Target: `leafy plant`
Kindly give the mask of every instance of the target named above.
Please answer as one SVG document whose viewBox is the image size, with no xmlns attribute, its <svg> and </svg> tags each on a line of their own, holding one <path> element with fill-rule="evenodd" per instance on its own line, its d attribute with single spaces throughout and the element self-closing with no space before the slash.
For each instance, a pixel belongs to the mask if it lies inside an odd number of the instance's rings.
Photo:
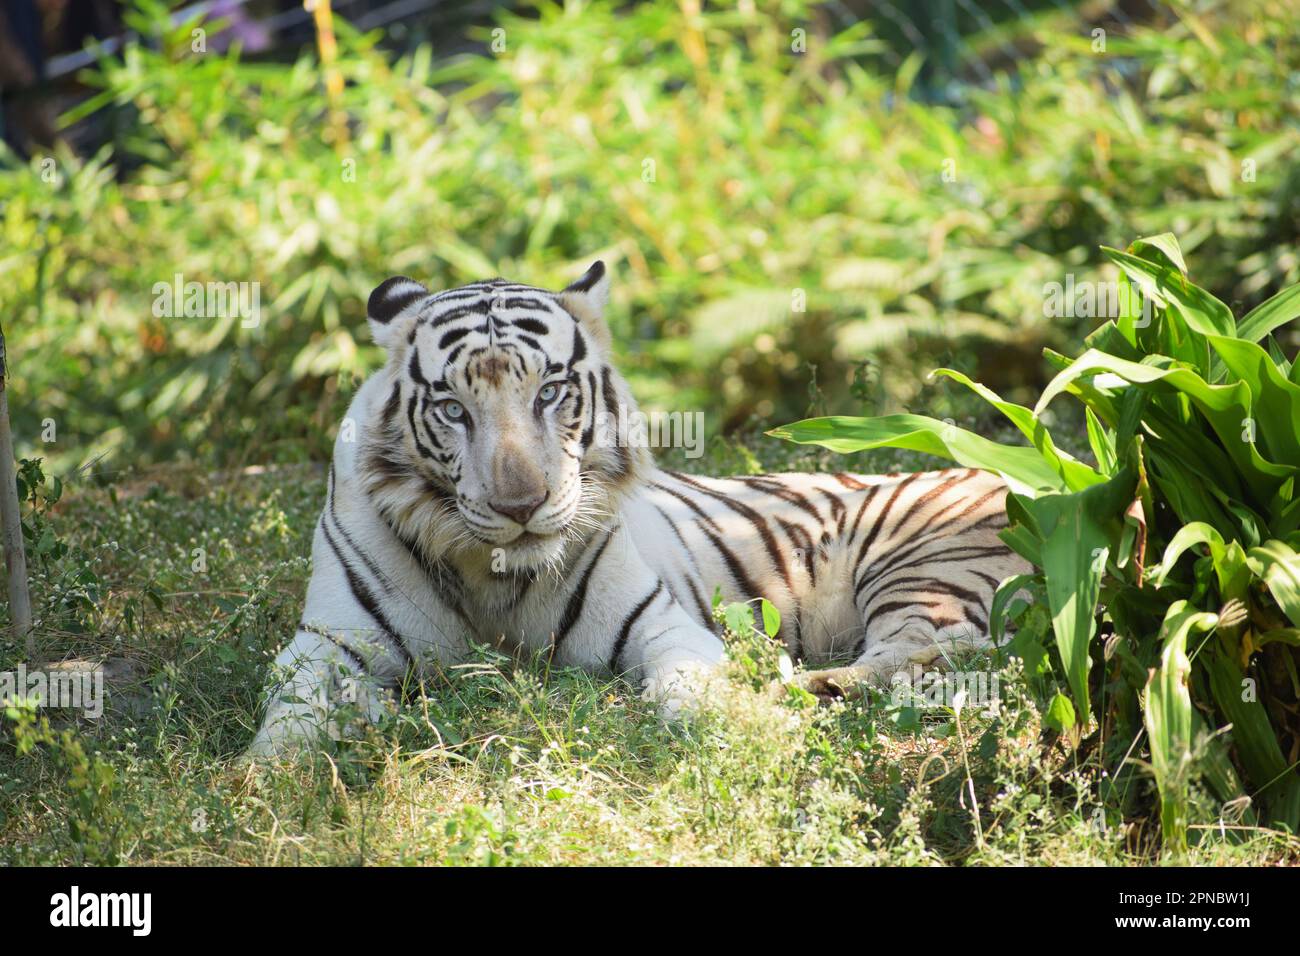
<svg viewBox="0 0 1300 956">
<path fill-rule="evenodd" d="M 917 448 L 1001 475 L 1010 485 L 1004 541 L 1033 565 L 1033 571 L 1003 583 L 994 601 L 992 635 L 999 639 L 1008 623 L 1023 624 L 1012 647 L 1037 669 L 1047 660 L 1037 642 L 1047 635 L 1041 609 L 1048 611 L 1055 658 L 1049 665 L 1069 694 L 1054 696 L 1047 715 L 1076 740 L 1089 731 L 1111 761 L 1119 764 L 1143 733 L 1159 792 L 1165 844 L 1175 850 L 1187 846 L 1189 787 L 1197 776 L 1225 803 L 1246 793 L 1264 821 L 1295 831 L 1300 825 L 1300 720 L 1297 716 L 1300 652 L 1300 363 L 1289 362 L 1272 333 L 1300 314 L 1300 285 L 1281 292 L 1237 321 L 1225 304 L 1189 280 L 1181 249 L 1171 233 L 1136 240 L 1126 251 L 1102 249 L 1121 271 L 1117 316 L 1088 335 L 1085 352 L 1072 359 L 1047 349 L 1046 357 L 1058 371 L 1033 409 L 1013 404 L 954 370 L 939 371 L 967 386 L 1004 414 L 1031 444 L 1002 446 L 945 422 L 918 416 L 810 419 L 772 431 L 779 437 L 847 452 L 883 446 Z M 1067 393 L 1084 406 L 1093 465 L 1058 448 L 1046 423 L 1050 403 Z"/>
<path fill-rule="evenodd" d="M 65 539 L 52 515 L 65 490 L 64 481 L 57 476 L 46 476 L 42 459 L 20 459 L 17 477 L 18 492 L 22 506 L 22 532 L 37 602 L 37 627 L 42 632 L 54 631 L 72 634 L 83 634 L 93 629 L 99 616 L 99 605 L 104 589 L 91 556 L 83 549 L 71 544 Z"/>
<path fill-rule="evenodd" d="M 793 673 L 793 666 L 783 644 L 776 636 L 780 628 L 781 615 L 777 608 L 765 598 L 724 603 L 720 590 L 713 595 L 712 604 L 715 621 L 722 625 L 729 651 L 729 656 L 738 673 L 756 689 L 767 686 L 779 676 L 788 677 Z"/>
<path fill-rule="evenodd" d="M 5 700 L 2 714 L 13 724 L 14 746 L 18 757 L 31 759 L 34 750 L 47 749 L 63 772 L 67 795 L 66 819 L 69 836 L 79 855 L 79 862 L 97 865 L 115 865 L 119 860 L 121 815 L 113 804 L 117 778 L 113 767 L 94 753 L 89 753 L 75 729 L 70 728 L 54 729 L 46 716 L 38 716 L 36 705 L 28 699 Z"/>
</svg>

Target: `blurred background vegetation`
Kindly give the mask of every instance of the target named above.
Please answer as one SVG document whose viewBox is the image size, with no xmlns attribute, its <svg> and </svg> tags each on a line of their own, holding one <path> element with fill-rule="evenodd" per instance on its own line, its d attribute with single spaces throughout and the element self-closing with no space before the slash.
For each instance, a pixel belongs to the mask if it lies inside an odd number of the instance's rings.
<svg viewBox="0 0 1300 956">
<path fill-rule="evenodd" d="M 1027 400 L 1043 382 L 1042 346 L 1073 354 L 1098 319 L 1045 317 L 1045 283 L 1113 277 L 1097 248 L 1172 230 L 1201 283 L 1240 314 L 1300 277 L 1300 40 L 1296 2 L 1091 3 L 940 0 L 933 2 L 546 3 L 502 9 L 480 4 L 334 2 L 335 51 L 320 47 L 312 15 L 288 2 L 177 4 L 140 0 L 106 9 L 104 35 L 127 34 L 44 84 L 5 78 L 5 148 L 0 157 L 0 310 L 12 361 L 11 405 L 19 456 L 43 455 L 60 471 L 102 455 L 105 469 L 175 459 L 220 466 L 326 458 L 336 422 L 361 377 L 380 361 L 365 332 L 364 300 L 382 279 L 403 272 L 441 288 L 496 274 L 557 288 L 603 257 L 616 274 L 611 316 L 622 364 L 646 407 L 705 410 L 714 436 L 821 412 L 877 413 L 906 408 L 966 422 L 976 406 L 923 374 L 937 364 L 960 368 L 1014 400 Z M 262 320 L 154 317 L 154 285 L 181 273 L 186 281 L 259 283 Z M 47 144 L 32 117 L 53 109 L 59 133 Z"/>
</svg>

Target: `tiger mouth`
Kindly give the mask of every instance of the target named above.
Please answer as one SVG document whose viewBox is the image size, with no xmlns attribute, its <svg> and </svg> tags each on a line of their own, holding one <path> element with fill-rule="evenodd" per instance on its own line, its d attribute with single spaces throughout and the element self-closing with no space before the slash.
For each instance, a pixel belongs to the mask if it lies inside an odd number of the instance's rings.
<svg viewBox="0 0 1300 956">
<path fill-rule="evenodd" d="M 525 530 L 512 540 L 491 545 L 490 548 L 494 571 L 533 572 L 552 565 L 564 554 L 566 547 L 564 533 L 543 534 Z M 505 562 L 501 566 L 496 562 Z"/>
<path fill-rule="evenodd" d="M 483 544 L 493 547 L 499 547 L 511 549 L 524 549 L 535 546 L 549 544 L 563 537 L 559 532 L 545 534 L 523 529 L 517 536 L 505 541 L 493 540 L 477 534 L 475 535 Z"/>
<path fill-rule="evenodd" d="M 510 546 L 523 547 L 547 542 L 555 539 L 556 534 L 545 535 L 534 532 L 525 529 L 521 534 L 508 543 Z"/>
</svg>

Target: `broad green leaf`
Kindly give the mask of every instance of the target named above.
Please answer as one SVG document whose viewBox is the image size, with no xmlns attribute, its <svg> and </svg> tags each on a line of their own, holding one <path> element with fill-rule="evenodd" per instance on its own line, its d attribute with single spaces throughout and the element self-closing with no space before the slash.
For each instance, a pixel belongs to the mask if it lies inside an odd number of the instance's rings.
<svg viewBox="0 0 1300 956">
<path fill-rule="evenodd" d="M 1141 419 L 1140 426 L 1148 437 L 1148 456 L 1164 458 L 1170 476 L 1200 477 L 1204 486 L 1204 493 L 1216 498 L 1221 504 L 1229 500 L 1242 500 L 1248 492 L 1233 460 L 1211 433 L 1199 425 L 1193 427 L 1153 403 L 1146 403 L 1140 410 Z M 1123 436 L 1124 422 L 1116 446 Z M 1146 394 L 1133 389 L 1130 394 Z"/>
<path fill-rule="evenodd" d="M 749 629 L 755 625 L 754 608 L 743 602 L 733 602 L 723 607 L 723 620 L 728 630 L 737 635 L 744 635 L 749 633 Z"/>
<path fill-rule="evenodd" d="M 1003 446 L 947 422 L 916 415 L 892 415 L 872 418 L 859 418 L 838 416 L 810 419 L 773 429 L 766 434 L 800 444 L 815 444 L 840 453 L 850 453 L 880 447 L 904 448 L 944 457 L 968 467 L 977 468 L 1000 474 L 1013 490 L 1036 492 L 1042 490 L 1065 490 L 1065 483 L 1036 449 L 1023 446 Z"/>
<path fill-rule="evenodd" d="M 1118 521 L 1126 505 L 1114 501 L 1114 490 L 1127 484 L 1131 501 L 1132 475 L 1126 471 L 1111 481 L 1084 491 L 1066 495 L 1054 494 L 1044 495 L 1027 504 L 1042 531 L 1041 564 L 1056 643 L 1069 686 L 1077 705 L 1080 721 L 1086 725 L 1090 712 L 1088 689 L 1089 646 L 1095 631 L 1095 614 L 1102 579 L 1110 550 L 1110 540 L 1103 522 L 1106 516 Z"/>
<path fill-rule="evenodd" d="M 1036 506 L 1057 511 L 1056 520 L 1043 522 L 1050 527 L 1041 549 L 1044 578 L 1057 646 L 1071 691 L 1077 703 L 1081 721 L 1086 725 L 1090 711 L 1088 692 L 1089 646 L 1095 630 L 1095 612 L 1104 568 L 1107 537 L 1100 525 L 1091 520 L 1077 494 L 1070 496 L 1047 496 L 1036 501 Z"/>
<path fill-rule="evenodd" d="M 770 638 L 774 638 L 780 629 L 781 617 L 778 609 L 764 597 L 760 602 L 762 619 L 765 633 Z"/>
<path fill-rule="evenodd" d="M 1211 695 L 1218 710 L 1230 725 L 1233 745 L 1254 797 L 1261 798 L 1273 808 L 1278 808 L 1280 794 L 1295 786 L 1296 776 L 1288 765 L 1266 711 L 1240 667 L 1226 654 L 1214 648 L 1207 648 L 1207 652 L 1198 659 L 1209 677 Z M 1281 815 L 1284 821 L 1288 811 L 1282 808 Z M 1273 809 L 1274 819 L 1279 816 L 1279 809 Z"/>
<path fill-rule="evenodd" d="M 1024 666 L 1024 673 L 1032 679 L 1049 677 L 1051 673 L 1051 663 L 1044 642 L 1051 628 L 1050 617 L 1044 605 L 1035 603 L 1028 606 L 1018 620 L 1018 629 L 1007 646 L 1008 652 L 1020 658 Z"/>
<path fill-rule="evenodd" d="M 1140 361 L 1145 354 L 1135 346 L 1134 341 L 1128 338 L 1122 328 L 1112 321 L 1108 321 L 1091 332 L 1084 340 L 1086 348 L 1093 348 L 1134 361 Z M 1052 363 L 1062 366 L 1070 361 L 1064 356 L 1059 356 L 1059 360 Z M 1128 277 L 1120 277 L 1126 282 Z"/>
<path fill-rule="evenodd" d="M 1041 539 L 1033 535 L 1022 525 L 1013 524 L 999 532 L 999 539 L 1017 554 L 1034 566 L 1039 566 L 1041 562 Z"/>
<path fill-rule="evenodd" d="M 1070 381 L 1064 389 L 1079 399 L 1081 403 L 1094 412 L 1103 423 L 1109 427 L 1116 428 L 1122 417 L 1121 401 L 1134 393 L 1125 382 L 1117 392 L 1100 387 L 1087 380 Z M 1044 349 L 1043 354 L 1059 374 L 1069 368 L 1075 360 L 1056 353 L 1049 349 Z"/>
<path fill-rule="evenodd" d="M 1041 546 L 1043 536 L 1028 508 L 1029 503 L 1034 499 L 1013 492 L 1005 499 L 1009 525 L 999 533 L 999 538 L 1034 567 L 1041 567 Z"/>
<path fill-rule="evenodd" d="M 1003 400 L 996 393 L 959 372 L 951 369 L 938 369 L 935 374 L 950 378 L 966 386 L 998 410 L 1020 430 L 1030 441 L 1069 489 L 1079 490 L 1104 481 L 1105 477 L 1056 447 L 1049 432 L 1033 412 L 1026 408 Z"/>
<path fill-rule="evenodd" d="M 1219 582 L 1220 598 L 1225 601 L 1234 599 L 1245 600 L 1252 583 L 1251 576 L 1246 557 L 1246 552 L 1238 541 L 1229 542 L 1221 559 L 1215 562 L 1214 569 Z"/>
<path fill-rule="evenodd" d="M 1265 349 L 1281 375 L 1296 384 L 1291 377 L 1293 366 L 1276 337 L 1270 334 L 1263 339 Z"/>
<path fill-rule="evenodd" d="M 1112 474 L 1116 467 L 1116 456 L 1114 435 L 1108 432 L 1091 407 L 1085 407 L 1087 432 L 1090 446 L 1097 461 L 1098 467 L 1103 474 Z"/>
<path fill-rule="evenodd" d="M 1153 472 L 1151 476 L 1152 484 L 1157 487 L 1179 520 L 1186 522 L 1205 522 L 1217 528 L 1233 529 L 1237 521 L 1222 501 L 1223 497 L 1211 483 L 1186 472 L 1181 473 L 1177 470 L 1179 458 L 1163 454 L 1158 446 L 1152 445 L 1148 455 L 1162 471 L 1168 471 L 1170 476 L 1167 480 L 1161 473 Z"/>
<path fill-rule="evenodd" d="M 1288 381 L 1265 350 L 1253 343 L 1234 338 L 1210 336 L 1209 341 L 1232 375 L 1249 386 L 1253 398 L 1252 413 L 1256 437 L 1274 460 L 1300 463 L 1300 386 Z"/>
<path fill-rule="evenodd" d="M 1263 580 L 1280 607 L 1294 625 L 1300 626 L 1300 554 L 1283 541 L 1270 540 L 1247 551 L 1247 561 L 1253 573 Z"/>
<path fill-rule="evenodd" d="M 1194 733 L 1193 709 L 1188 687 L 1191 663 L 1186 652 L 1189 634 L 1206 632 L 1217 624 L 1217 616 L 1199 611 L 1184 600 L 1170 604 L 1159 638 L 1163 648 L 1159 667 L 1153 671 L 1147 685 L 1144 721 L 1148 733 L 1152 765 L 1161 799 L 1162 836 L 1166 847 L 1178 851 L 1185 850 L 1188 821 L 1187 793 L 1192 769 Z"/>
<path fill-rule="evenodd" d="M 1117 451 L 1128 447 L 1135 437 L 1142 433 L 1148 409 L 1153 416 L 1160 414 L 1160 408 L 1151 402 L 1151 397 L 1146 391 L 1125 387 L 1117 404 L 1118 415 L 1115 421 L 1114 445 Z"/>
<path fill-rule="evenodd" d="M 995 591 L 990 607 L 989 616 L 990 635 L 995 646 L 1000 645 L 1005 633 L 1005 616 L 1011 601 L 1035 580 L 1035 574 L 1021 574 L 1003 580 Z"/>
<path fill-rule="evenodd" d="M 1178 560 L 1185 551 L 1198 544 L 1208 544 L 1213 559 L 1217 564 L 1226 550 L 1226 545 L 1222 536 L 1215 528 L 1203 522 L 1193 522 L 1184 526 L 1176 533 L 1167 546 L 1162 561 L 1155 574 L 1154 584 L 1158 587 L 1162 585 Z"/>
<path fill-rule="evenodd" d="M 1150 261 L 1167 264 L 1177 269 L 1185 278 L 1188 272 L 1179 243 L 1173 233 L 1166 232 L 1152 236 L 1139 238 L 1133 241 L 1128 248 L 1128 252 Z"/>
<path fill-rule="evenodd" d="M 1273 525 L 1273 530 L 1284 537 L 1300 529 L 1300 496 L 1281 510 Z"/>
<path fill-rule="evenodd" d="M 1209 550 L 1209 558 L 1218 582 L 1220 600 L 1244 599 L 1250 583 L 1250 578 L 1245 552 L 1237 541 L 1226 542 L 1216 529 L 1203 522 L 1193 522 L 1180 529 L 1167 545 L 1163 560 L 1156 574 L 1154 582 L 1157 587 L 1162 586 L 1178 560 L 1187 549 L 1198 544 L 1205 544 Z"/>
<path fill-rule="evenodd" d="M 1072 382 L 1083 377 L 1109 373 L 1141 387 L 1173 391 L 1187 396 L 1210 424 L 1224 449 L 1233 460 L 1254 494 L 1263 502 L 1269 501 L 1286 479 L 1300 471 L 1297 466 L 1276 464 L 1262 458 L 1248 431 L 1251 418 L 1251 391 L 1244 382 L 1213 386 L 1191 369 L 1180 366 L 1161 367 L 1127 361 L 1093 350 L 1088 350 L 1066 370 L 1057 375 L 1042 393 L 1034 411 L 1038 415 Z"/>
<path fill-rule="evenodd" d="M 1244 341 L 1257 342 L 1276 329 L 1288 323 L 1300 315 L 1300 284 L 1289 287 L 1273 296 L 1244 316 L 1238 324 L 1237 336 Z"/>
<path fill-rule="evenodd" d="M 1060 733 L 1067 732 L 1076 725 L 1076 717 L 1074 709 L 1069 699 L 1058 691 L 1052 699 L 1043 715 L 1043 722 L 1050 728 Z"/>
<path fill-rule="evenodd" d="M 1112 353 L 1131 360 L 1140 360 L 1144 355 L 1163 354 L 1207 372 L 1211 370 L 1210 352 L 1203 336 L 1188 326 L 1177 306 L 1166 305 L 1162 320 L 1155 315 L 1151 305 L 1128 293 L 1128 299 L 1121 298 L 1121 312 L 1117 324 L 1123 335 L 1135 345 L 1141 354 L 1135 356 L 1118 352 Z M 1129 253 L 1185 280 L 1187 271 L 1178 243 L 1170 233 L 1136 240 L 1128 248 Z M 1129 274 L 1121 275 L 1121 284 L 1127 290 L 1131 282 Z"/>
<path fill-rule="evenodd" d="M 1147 297 L 1139 293 L 1128 275 L 1122 272 L 1118 281 L 1118 311 L 1113 330 L 1109 330 L 1104 326 L 1087 338 L 1087 347 L 1099 347 L 1107 351 L 1136 361 L 1154 349 L 1159 330 L 1155 328 L 1156 308 L 1164 306 L 1155 299 Z M 1098 344 L 1094 345 L 1094 337 Z"/>
<path fill-rule="evenodd" d="M 1146 260 L 1138 256 L 1103 246 L 1102 252 L 1118 265 L 1139 287 L 1146 296 L 1162 306 L 1178 308 L 1179 314 L 1190 328 L 1203 335 L 1217 334 L 1230 336 L 1236 334 L 1236 323 L 1228 307 L 1214 296 L 1189 281 L 1177 269 Z"/>
</svg>

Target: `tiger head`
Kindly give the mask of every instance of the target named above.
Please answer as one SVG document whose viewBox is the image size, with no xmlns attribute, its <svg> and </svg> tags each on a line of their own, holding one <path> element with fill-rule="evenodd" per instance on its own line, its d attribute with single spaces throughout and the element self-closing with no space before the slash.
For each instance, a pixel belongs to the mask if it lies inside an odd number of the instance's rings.
<svg viewBox="0 0 1300 956">
<path fill-rule="evenodd" d="M 369 297 L 368 320 L 374 340 L 388 351 L 373 422 L 364 430 L 359 469 L 364 489 L 394 531 L 430 558 L 507 573 L 560 567 L 572 545 L 610 523 L 621 499 L 649 466 L 649 451 L 620 443 L 610 424 L 636 411 L 628 386 L 610 364 L 611 336 L 603 316 L 609 284 L 604 265 L 597 261 L 582 278 L 557 293 L 496 279 L 434 293 L 410 278 L 394 277 L 381 284 Z"/>
</svg>

